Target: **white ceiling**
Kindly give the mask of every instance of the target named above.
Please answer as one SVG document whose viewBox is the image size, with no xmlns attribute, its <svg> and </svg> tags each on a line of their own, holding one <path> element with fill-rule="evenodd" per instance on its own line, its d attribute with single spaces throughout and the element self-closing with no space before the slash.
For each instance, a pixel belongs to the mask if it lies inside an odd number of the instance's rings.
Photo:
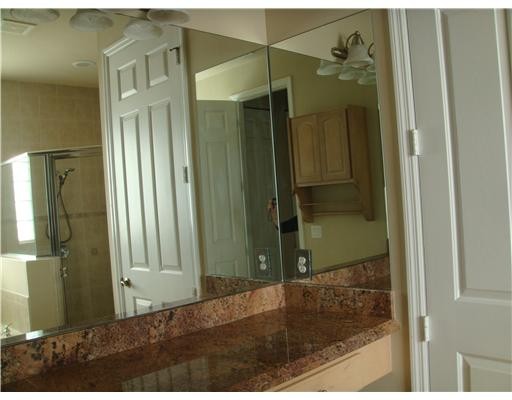
<svg viewBox="0 0 512 400">
<path fill-rule="evenodd" d="M 60 10 L 61 16 L 57 21 L 37 26 L 25 36 L 1 33 L 1 43 L 2 47 L 1 74 L 2 79 L 59 84 L 86 87 L 98 87 L 97 67 L 75 69 L 71 63 L 78 60 L 91 60 L 96 62 L 97 56 L 97 33 L 91 32 L 80 32 L 73 29 L 69 26 L 69 20 L 74 13 L 75 9 Z"/>
</svg>

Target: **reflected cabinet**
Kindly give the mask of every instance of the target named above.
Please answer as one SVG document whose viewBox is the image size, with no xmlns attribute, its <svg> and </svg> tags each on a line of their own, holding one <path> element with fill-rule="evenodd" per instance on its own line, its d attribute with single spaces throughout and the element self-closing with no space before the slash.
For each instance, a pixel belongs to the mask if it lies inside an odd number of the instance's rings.
<svg viewBox="0 0 512 400">
<path fill-rule="evenodd" d="M 368 144 L 368 134 L 366 124 L 366 115 L 364 107 L 353 106 L 291 118 L 289 126 L 290 141 L 292 156 L 292 177 L 299 200 L 303 218 L 307 222 L 312 222 L 315 215 L 322 215 L 352 213 L 362 213 L 367 220 L 373 220 L 373 205 L 371 191 L 371 183 Z M 348 201 L 332 196 L 327 200 L 314 200 L 313 187 L 334 184 L 352 184 L 357 188 L 358 194 L 355 199 Z"/>
</svg>

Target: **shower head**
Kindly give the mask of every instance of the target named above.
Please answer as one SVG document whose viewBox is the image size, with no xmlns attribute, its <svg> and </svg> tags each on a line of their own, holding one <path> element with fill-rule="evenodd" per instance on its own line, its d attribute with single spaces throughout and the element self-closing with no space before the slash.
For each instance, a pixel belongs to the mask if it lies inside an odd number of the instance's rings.
<svg viewBox="0 0 512 400">
<path fill-rule="evenodd" d="M 66 168 L 63 173 L 58 175 L 59 181 L 61 186 L 64 185 L 65 182 L 69 174 L 75 171 L 75 168 Z"/>
</svg>

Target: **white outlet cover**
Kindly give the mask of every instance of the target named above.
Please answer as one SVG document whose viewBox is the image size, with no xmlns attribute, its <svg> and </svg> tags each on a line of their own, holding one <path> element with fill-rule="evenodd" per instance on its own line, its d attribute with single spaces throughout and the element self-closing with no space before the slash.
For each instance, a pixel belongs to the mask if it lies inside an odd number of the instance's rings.
<svg viewBox="0 0 512 400">
<path fill-rule="evenodd" d="M 311 236 L 313 239 L 317 239 L 322 238 L 322 226 L 318 225 L 311 225 Z"/>
</svg>

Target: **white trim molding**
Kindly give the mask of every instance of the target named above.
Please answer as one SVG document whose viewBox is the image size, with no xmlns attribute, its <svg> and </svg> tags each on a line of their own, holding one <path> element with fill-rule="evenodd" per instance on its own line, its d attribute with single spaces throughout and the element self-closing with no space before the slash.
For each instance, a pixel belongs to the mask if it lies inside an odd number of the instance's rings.
<svg viewBox="0 0 512 400">
<path fill-rule="evenodd" d="M 412 77 L 410 59 L 406 10 L 400 9 L 388 10 L 394 83 L 395 91 L 401 178 L 403 208 L 404 212 L 405 257 L 406 261 L 409 325 L 411 368 L 411 385 L 413 391 L 430 391 L 429 372 L 428 344 L 424 339 L 422 323 L 422 317 L 427 315 L 426 289 L 424 263 L 421 206 L 418 157 L 410 154 L 409 137 L 410 131 L 416 128 Z"/>
</svg>

